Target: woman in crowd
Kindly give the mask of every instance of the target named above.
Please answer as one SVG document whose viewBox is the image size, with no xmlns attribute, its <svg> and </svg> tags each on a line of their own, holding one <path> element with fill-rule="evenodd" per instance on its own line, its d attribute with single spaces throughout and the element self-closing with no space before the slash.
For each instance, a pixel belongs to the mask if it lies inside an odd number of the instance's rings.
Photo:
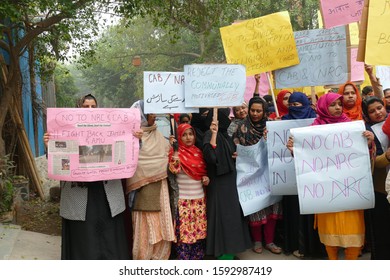
<svg viewBox="0 0 390 280">
<path fill-rule="evenodd" d="M 205 134 L 209 129 L 209 128 L 206 123 L 207 114 L 209 113 L 209 108 L 200 108 L 198 113 L 192 113 L 191 124 L 195 132 L 196 136 L 195 145 L 202 150 L 203 150 L 203 139 Z"/>
<path fill-rule="evenodd" d="M 278 111 L 279 115 L 279 119 L 288 113 L 288 101 L 291 94 L 292 93 L 288 90 L 281 90 L 278 94 L 276 100 L 276 104 Z M 273 120 L 278 118 L 277 117 L 276 112 L 271 114 L 270 113 L 269 119 Z"/>
<path fill-rule="evenodd" d="M 376 154 L 373 175 L 373 179 L 375 199 L 375 208 L 366 210 L 366 215 L 370 239 L 371 259 L 376 260 L 390 260 L 390 205 L 386 199 L 387 195 L 385 188 L 385 184 L 387 173 L 387 168 L 390 163 L 390 148 L 383 150 L 382 146 L 375 134 Z M 387 118 L 387 114 L 383 100 L 377 97 L 367 97 L 363 102 L 363 111 L 366 122 L 366 127 L 368 131 L 373 131 L 371 127 L 376 124 L 383 122 Z"/>
<path fill-rule="evenodd" d="M 326 256 L 325 250 L 319 240 L 317 231 L 313 229 L 314 219 L 314 215 L 300 215 L 299 204 L 297 195 L 285 195 L 282 200 L 283 212 L 283 232 L 284 240 L 283 247 L 285 253 L 293 253 L 293 255 L 301 259 L 318 258 Z M 288 113 L 282 117 L 282 120 L 290 120 L 314 118 L 316 117 L 316 113 L 312 108 L 309 100 L 305 94 L 301 92 L 293 92 L 289 98 L 289 102 Z"/>
<path fill-rule="evenodd" d="M 206 251 L 206 255 L 212 255 L 221 259 L 233 259 L 237 253 L 242 252 L 251 247 L 250 237 L 247 223 L 246 223 L 240 206 L 236 182 L 235 153 L 235 146 L 231 138 L 227 133 L 227 129 L 230 123 L 229 114 L 229 109 L 218 109 L 218 121 L 213 120 L 214 113 L 211 109 L 207 117 L 207 123 L 211 129 L 205 133 L 204 142 L 203 153 L 207 168 L 208 175 L 210 182 L 207 188 L 207 228 Z"/>
<path fill-rule="evenodd" d="M 362 109 L 362 99 L 356 86 L 351 82 L 347 82 L 339 88 L 338 93 L 339 94 L 343 96 L 342 102 L 343 104 L 343 112 L 349 119 L 353 121 L 356 120 L 363 120 Z"/>
<path fill-rule="evenodd" d="M 201 150 L 195 146 L 195 130 L 188 124 L 180 124 L 177 130 L 178 140 L 178 148 L 171 148 L 169 156 L 169 172 L 170 186 L 176 190 L 173 199 L 174 215 L 174 219 L 176 223 L 176 246 L 175 244 L 177 258 L 183 260 L 202 260 L 205 254 L 205 241 L 207 233 L 206 199 L 203 187 L 208 185 L 210 179 L 207 177 L 206 164 Z"/>
<path fill-rule="evenodd" d="M 318 230 L 320 240 L 325 246 L 329 260 L 338 260 L 338 248 L 344 248 L 345 258 L 348 260 L 357 260 L 364 242 L 365 233 L 364 214 L 364 210 L 353 210 L 337 212 L 316 214 L 316 221 L 315 226 Z M 343 112 L 343 95 L 333 93 L 329 93 L 320 97 L 317 104 L 317 117 L 312 125 L 319 125 L 346 122 L 352 121 Z M 374 136 L 372 132 L 366 131 L 362 135 L 367 138 L 368 145 L 372 153 L 375 148 L 371 149 L 374 140 Z M 293 148 L 293 141 L 291 137 L 287 146 L 292 152 Z"/>
<path fill-rule="evenodd" d="M 190 123 L 191 121 L 191 116 L 190 114 L 182 113 L 184 114 L 180 114 L 179 120 L 179 124 L 186 123 Z"/>
<path fill-rule="evenodd" d="M 121 180 L 115 180 L 88 182 L 79 182 L 61 181 L 60 215 L 62 218 L 62 235 L 61 258 L 66 259 L 80 260 L 109 259 L 113 260 L 120 259 L 130 259 L 130 254 L 128 250 L 128 244 L 126 236 L 124 221 L 125 200 Z M 93 95 L 89 94 L 80 99 L 77 107 L 84 108 L 97 108 L 98 104 L 96 99 Z M 44 138 L 44 142 L 46 147 L 50 138 L 50 133 L 45 133 Z M 136 131 L 133 136 L 141 138 L 143 131 Z"/>
<path fill-rule="evenodd" d="M 280 219 L 282 214 L 281 205 L 279 202 L 259 211 L 253 214 L 249 215 L 250 227 L 252 238 L 255 242 L 253 249 L 254 252 L 260 254 L 263 250 L 263 244 L 262 231 L 264 227 L 265 248 L 274 253 L 279 254 L 283 251 L 274 242 L 274 237 L 277 218 Z M 267 107 L 266 103 L 262 98 L 254 96 L 249 102 L 249 114 L 239 125 L 233 136 L 234 143 L 246 146 L 257 144 L 263 136 L 266 128 L 267 116 L 266 118 Z"/>
<path fill-rule="evenodd" d="M 301 92 L 293 92 L 290 96 L 288 100 L 288 113 L 283 116 L 282 115 L 282 120 L 301 119 L 313 118 L 317 117 L 315 112 L 311 107 L 309 100 L 305 94 Z"/>
<path fill-rule="evenodd" d="M 143 130 L 142 143 L 136 172 L 132 178 L 127 179 L 127 193 L 131 192 L 130 201 L 132 213 L 133 231 L 133 259 L 140 260 L 163 260 L 169 258 L 171 250 L 171 244 L 175 239 L 173 224 L 170 206 L 167 178 L 168 154 L 170 146 L 168 141 L 164 137 L 157 129 L 155 122 L 156 114 L 147 114 L 145 117 L 142 101 L 138 101 L 131 107 L 139 108 L 141 116 L 141 129 Z"/>
</svg>

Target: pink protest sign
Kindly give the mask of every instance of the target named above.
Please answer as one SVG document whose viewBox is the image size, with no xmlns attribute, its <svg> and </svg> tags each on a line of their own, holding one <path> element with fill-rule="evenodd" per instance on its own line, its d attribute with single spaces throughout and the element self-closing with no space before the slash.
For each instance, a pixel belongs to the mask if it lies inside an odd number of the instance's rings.
<svg viewBox="0 0 390 280">
<path fill-rule="evenodd" d="M 254 76 L 247 76 L 246 79 L 246 86 L 244 95 L 244 99 L 247 103 L 253 96 L 253 94 L 255 90 L 255 86 L 256 82 Z M 261 97 L 262 96 L 267 95 L 269 90 L 269 84 L 267 79 L 267 75 L 264 73 L 262 73 L 260 79 L 259 92 Z"/>
<path fill-rule="evenodd" d="M 357 61 L 358 48 L 356 47 L 352 47 L 354 48 L 350 48 L 351 56 L 351 70 L 350 68 L 351 74 L 351 81 L 363 81 L 365 80 L 364 73 L 364 62 L 361 62 Z"/>
<path fill-rule="evenodd" d="M 321 0 L 320 3 L 321 8 L 321 12 L 323 19 L 324 25 L 326 29 L 338 26 L 346 25 L 347 24 L 360 21 L 362 11 L 364 4 L 364 0 L 347 0 L 343 1 L 337 0 Z"/>
<path fill-rule="evenodd" d="M 138 109 L 94 109 L 76 108 L 72 109 L 68 108 L 48 108 L 47 113 L 47 125 L 50 138 L 48 145 L 48 176 L 52 179 L 67 181 L 95 181 L 128 178 L 134 174 L 137 166 L 139 150 L 139 141 L 132 133 L 140 128 L 140 114 Z"/>
</svg>

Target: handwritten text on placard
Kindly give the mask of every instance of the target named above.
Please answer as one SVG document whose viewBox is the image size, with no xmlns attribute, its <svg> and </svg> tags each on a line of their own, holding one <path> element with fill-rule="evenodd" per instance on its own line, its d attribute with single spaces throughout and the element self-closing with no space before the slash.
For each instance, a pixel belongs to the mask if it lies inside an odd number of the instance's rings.
<svg viewBox="0 0 390 280">
<path fill-rule="evenodd" d="M 300 209 L 301 214 L 320 213 L 372 208 L 374 205 L 374 198 L 370 159 L 367 145 L 367 141 L 362 134 L 365 129 L 363 121 L 356 121 L 354 122 L 342 123 L 292 129 L 291 132 L 294 138 L 294 157 L 297 180 Z"/>
<path fill-rule="evenodd" d="M 262 138 L 257 144 L 250 146 L 237 145 L 237 158 L 236 162 L 237 176 L 237 187 L 240 203 L 245 216 L 254 213 L 271 205 L 281 200 L 281 196 L 275 196 L 271 194 L 269 186 L 268 171 L 266 143 Z"/>
<path fill-rule="evenodd" d="M 346 34 L 344 26 L 331 29 L 320 29 L 300 31 L 294 33 L 300 60 L 300 64 L 281 69 L 275 71 L 276 81 L 276 88 L 325 85 L 338 84 L 346 82 L 348 77 L 346 38 Z"/>
<path fill-rule="evenodd" d="M 292 29 L 288 12 L 280 12 L 249 20 L 232 25 L 220 28 L 221 35 L 227 63 L 240 64 L 245 65 L 248 76 L 273 70 L 297 64 L 299 62 Z"/>
<path fill-rule="evenodd" d="M 48 124 L 47 125 L 50 138 L 48 145 L 48 174 L 50 178 L 59 180 L 70 181 L 90 181 L 118 179 L 131 177 L 134 173 L 137 165 L 139 149 L 139 141 L 133 136 L 133 132 L 140 128 L 140 115 L 138 109 L 92 109 L 48 108 L 47 113 Z"/>
<path fill-rule="evenodd" d="M 390 46 L 390 31 L 388 27 L 390 15 L 390 1 L 386 0 L 370 0 L 369 4 L 368 23 L 367 27 L 366 48 L 365 63 L 372 65 L 386 65 L 390 66 L 390 58 L 389 54 Z"/>
<path fill-rule="evenodd" d="M 342 1 L 338 0 L 321 0 L 320 2 L 321 6 L 321 10 L 324 22 L 324 26 L 328 29 L 333 27 L 345 25 L 352 22 L 356 22 L 360 21 L 361 16 L 364 3 L 364 0 L 346 0 Z"/>
<path fill-rule="evenodd" d="M 185 81 L 185 103 L 186 107 L 221 107 L 238 106 L 242 104 L 244 100 L 244 95 L 246 84 L 246 79 L 245 68 L 243 65 L 225 64 L 193 64 L 193 65 L 184 65 Z"/>
<path fill-rule="evenodd" d="M 185 107 L 184 86 L 185 81 L 183 72 L 144 72 L 144 99 L 145 113 L 155 113 L 159 114 L 170 113 L 183 113 L 198 112 L 198 109 Z"/>
<path fill-rule="evenodd" d="M 267 141 L 268 159 L 269 173 L 271 193 L 275 195 L 297 195 L 297 190 L 295 170 L 294 161 L 290 151 L 286 147 L 287 142 L 290 135 L 290 129 L 294 128 L 307 126 L 313 123 L 314 119 L 304 119 L 300 120 L 294 120 L 272 121 L 267 122 Z"/>
</svg>

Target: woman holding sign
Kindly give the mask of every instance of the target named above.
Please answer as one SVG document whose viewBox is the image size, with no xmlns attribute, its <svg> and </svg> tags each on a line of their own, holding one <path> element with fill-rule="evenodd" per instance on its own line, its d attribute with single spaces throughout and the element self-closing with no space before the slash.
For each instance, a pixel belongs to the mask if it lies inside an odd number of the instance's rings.
<svg viewBox="0 0 390 280">
<path fill-rule="evenodd" d="M 263 242 L 262 233 L 263 228 L 264 230 L 265 248 L 275 254 L 280 254 L 283 250 L 274 243 L 274 236 L 277 219 L 281 219 L 282 213 L 281 204 L 278 202 L 259 211 L 253 214 L 249 215 L 250 227 L 252 238 L 255 242 L 253 249 L 254 252 L 260 254 L 263 249 L 262 240 Z M 263 136 L 266 128 L 267 114 L 267 105 L 263 98 L 257 97 L 252 97 L 249 102 L 249 114 L 239 125 L 236 132 L 234 133 L 233 137 L 235 144 L 240 144 L 244 146 L 249 146 L 258 143 Z"/>
<path fill-rule="evenodd" d="M 379 140 L 379 138 L 375 135 L 376 154 L 373 174 L 373 178 L 375 201 L 375 208 L 366 210 L 366 215 L 369 232 L 369 238 L 371 250 L 371 259 L 378 260 L 390 260 L 390 205 L 387 200 L 387 194 L 385 188 L 387 169 L 390 163 L 390 149 L 385 147 Z M 363 113 L 366 120 L 366 126 L 367 130 L 374 131 L 372 127 L 386 120 L 387 114 L 383 100 L 377 97 L 368 97 L 362 103 Z M 381 130 L 380 125 L 377 129 Z"/>
<path fill-rule="evenodd" d="M 299 259 L 320 258 L 326 255 L 325 250 L 319 240 L 317 231 L 313 230 L 314 215 L 300 215 L 298 196 L 296 195 L 285 195 L 282 200 L 283 212 L 283 232 L 284 238 L 283 247 L 285 253 L 291 253 Z M 307 96 L 301 92 L 293 92 L 289 98 L 289 102 L 288 113 L 282 117 L 282 120 L 308 119 L 317 117 L 315 111 L 312 109 L 311 104 Z"/>
<path fill-rule="evenodd" d="M 207 188 L 207 227 L 206 254 L 215 256 L 221 259 L 233 259 L 237 253 L 242 252 L 251 247 L 251 242 L 247 223 L 245 221 L 239 200 L 236 181 L 235 152 L 235 146 L 232 140 L 228 135 L 227 130 L 230 124 L 229 113 L 229 109 L 218 109 L 218 120 L 213 119 L 214 114 L 213 110 L 210 110 L 206 120 L 210 128 L 206 133 L 204 137 L 203 155 L 207 166 L 208 175 L 210 182 Z"/>
<path fill-rule="evenodd" d="M 106 259 L 104 260 L 130 259 L 124 221 L 125 199 L 121 179 L 115 180 L 88 182 L 80 182 L 60 181 L 61 188 L 60 215 L 62 218 L 62 236 L 61 259 L 84 260 Z M 93 95 L 89 94 L 82 98 L 76 106 L 80 108 L 97 108 L 98 103 L 96 99 Z M 50 138 L 50 134 L 45 132 L 44 139 L 46 147 Z M 135 137 L 142 138 L 142 131 L 133 133 Z"/>
<path fill-rule="evenodd" d="M 357 260 L 364 242 L 365 233 L 364 214 L 364 210 L 352 210 L 348 211 L 316 214 L 315 226 L 318 230 L 320 241 L 325 245 L 329 260 L 338 260 L 338 249 L 344 247 L 345 259 L 350 260 Z M 334 93 L 327 93 L 319 98 L 317 105 L 317 118 L 314 120 L 313 125 L 320 125 L 352 121 L 343 111 L 342 95 Z M 375 150 L 375 146 L 373 147 L 374 136 L 372 132 L 366 131 L 362 135 L 367 138 L 368 145 L 371 150 Z M 293 152 L 293 139 L 290 137 L 287 146 Z"/>
</svg>

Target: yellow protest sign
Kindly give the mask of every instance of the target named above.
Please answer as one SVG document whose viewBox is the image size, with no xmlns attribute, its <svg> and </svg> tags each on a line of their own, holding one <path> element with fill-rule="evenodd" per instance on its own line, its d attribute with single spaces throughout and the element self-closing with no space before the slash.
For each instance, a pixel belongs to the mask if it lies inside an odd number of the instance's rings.
<svg viewBox="0 0 390 280">
<path fill-rule="evenodd" d="M 388 28 L 390 15 L 390 0 L 369 0 L 369 6 L 368 21 L 366 43 L 365 63 L 372 65 L 390 65 L 390 58 L 389 54 L 390 50 L 390 29 Z"/>
<path fill-rule="evenodd" d="M 227 63 L 234 64 L 242 64 L 246 66 L 246 75 L 248 76 L 278 69 L 298 64 L 299 60 L 289 15 L 286 11 L 244 21 L 233 25 L 222 27 L 220 29 L 224 49 Z"/>
</svg>

